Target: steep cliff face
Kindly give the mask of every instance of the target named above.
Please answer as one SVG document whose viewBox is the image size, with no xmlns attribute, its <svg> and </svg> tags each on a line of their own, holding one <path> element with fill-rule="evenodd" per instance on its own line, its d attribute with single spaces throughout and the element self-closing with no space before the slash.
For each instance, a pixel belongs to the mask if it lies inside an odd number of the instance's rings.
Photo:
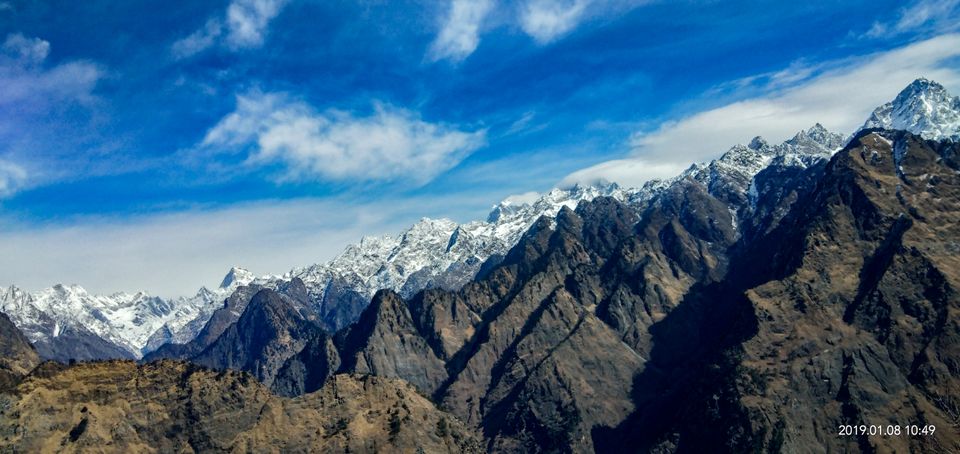
<svg viewBox="0 0 960 454">
<path fill-rule="evenodd" d="M 378 377 L 341 375 L 331 377 L 320 391 L 292 399 L 277 397 L 246 373 L 215 372 L 184 363 L 165 361 L 142 365 L 119 360 L 64 367 L 47 362 L 11 391 L 0 395 L 0 450 L 18 452 L 260 452 L 276 450 L 287 452 L 415 452 L 481 452 L 477 436 L 451 415 L 443 413 L 406 383 Z"/>
<path fill-rule="evenodd" d="M 960 255 L 960 180 L 957 142 L 929 142 L 907 132 L 864 131 L 829 165 L 815 195 L 790 215 L 792 219 L 767 241 L 790 246 L 779 258 L 761 252 L 762 244 L 746 256 L 761 260 L 771 258 L 775 274 L 761 278 L 741 278 L 752 285 L 745 293 L 761 322 L 756 336 L 743 344 L 742 376 L 759 377 L 756 388 L 741 389 L 741 401 L 755 428 L 766 429 L 765 443 L 781 443 L 785 451 L 805 451 L 813 440 L 832 449 L 945 452 L 960 449 L 956 426 L 960 417 L 960 293 Z M 934 424 L 939 430 L 933 437 L 837 437 L 834 432 L 839 424 Z M 769 440 L 774 428 L 754 421 L 782 421 L 781 440 Z"/>
</svg>

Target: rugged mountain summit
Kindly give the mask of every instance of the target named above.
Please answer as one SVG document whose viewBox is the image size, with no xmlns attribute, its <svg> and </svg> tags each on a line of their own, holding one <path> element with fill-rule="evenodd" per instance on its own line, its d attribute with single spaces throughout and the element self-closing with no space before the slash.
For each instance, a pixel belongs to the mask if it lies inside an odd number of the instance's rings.
<svg viewBox="0 0 960 454">
<path fill-rule="evenodd" d="M 909 131 L 928 139 L 937 140 L 948 138 L 960 141 L 960 97 L 952 96 L 941 84 L 921 77 L 909 85 L 891 102 L 878 107 L 860 129 L 880 128 Z"/>
<path fill-rule="evenodd" d="M 214 372 L 190 364 L 166 361 L 143 365 L 127 361 L 110 361 L 66 367 L 47 362 L 11 391 L 0 393 L 0 452 L 261 452 L 275 450 L 286 452 L 416 452 L 480 452 L 478 437 L 457 419 L 441 411 L 406 383 L 378 377 L 339 375 L 330 379 L 320 391 L 292 399 L 276 397 L 249 375 L 232 372 Z"/>
</svg>

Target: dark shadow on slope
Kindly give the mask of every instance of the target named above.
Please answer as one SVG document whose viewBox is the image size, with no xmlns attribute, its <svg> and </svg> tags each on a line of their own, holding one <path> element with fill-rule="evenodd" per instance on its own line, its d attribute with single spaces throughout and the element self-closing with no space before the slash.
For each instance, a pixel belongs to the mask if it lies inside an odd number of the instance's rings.
<svg viewBox="0 0 960 454">
<path fill-rule="evenodd" d="M 635 406 L 635 412 L 615 428 L 595 427 L 592 433 L 594 446 L 599 453 L 647 452 L 661 444 L 673 445 L 677 452 L 747 451 L 754 439 L 747 416 L 739 404 L 735 383 L 741 355 L 740 343 L 757 335 L 758 321 L 751 304 L 741 293 L 715 283 L 695 286 L 681 304 L 665 318 L 650 328 L 654 346 L 645 369 L 633 380 L 632 399 Z"/>
</svg>

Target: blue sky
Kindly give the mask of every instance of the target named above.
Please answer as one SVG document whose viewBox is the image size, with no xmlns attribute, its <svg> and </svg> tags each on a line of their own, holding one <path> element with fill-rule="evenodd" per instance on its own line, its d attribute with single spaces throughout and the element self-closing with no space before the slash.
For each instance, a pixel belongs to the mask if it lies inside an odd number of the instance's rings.
<svg viewBox="0 0 960 454">
<path fill-rule="evenodd" d="M 134 1 L 7 1 L 0 3 L 0 282 L 35 289 L 59 282 L 78 283 L 98 292 L 145 289 L 163 295 L 184 294 L 216 281 L 234 263 L 265 274 L 326 260 L 363 234 L 394 233 L 422 216 L 471 220 L 508 195 L 603 179 L 629 184 L 673 174 L 694 161 L 709 159 L 757 134 L 780 141 L 818 121 L 838 132 L 851 133 L 871 110 L 919 75 L 934 78 L 957 93 L 960 49 L 958 0 L 789 2 L 769 1 L 497 0 L 403 1 L 233 0 L 202 2 Z"/>
</svg>

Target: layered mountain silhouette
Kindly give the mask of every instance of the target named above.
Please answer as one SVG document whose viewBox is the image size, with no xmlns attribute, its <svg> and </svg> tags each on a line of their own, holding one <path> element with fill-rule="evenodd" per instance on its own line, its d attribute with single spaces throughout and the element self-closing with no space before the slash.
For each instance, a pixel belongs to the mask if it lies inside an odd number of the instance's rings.
<svg viewBox="0 0 960 454">
<path fill-rule="evenodd" d="M 10 352 L 0 404 L 1 445 L 10 450 L 79 450 L 115 442 L 120 450 L 149 446 L 166 451 L 258 450 L 262 449 L 342 451 L 635 452 L 955 452 L 960 450 L 960 152 L 950 127 L 930 119 L 954 118 L 943 108 L 957 102 L 932 82 L 919 79 L 888 106 L 882 106 L 849 141 L 817 125 L 774 147 L 759 138 L 667 181 L 654 181 L 639 189 L 592 197 L 535 220 L 504 255 L 489 256 L 465 285 L 429 287 L 413 293 L 382 288 L 345 328 L 334 329 L 300 277 L 238 286 L 191 342 L 162 346 L 141 364 L 121 361 L 36 366 L 37 354 L 5 319 L 0 319 L 0 348 Z M 925 435 L 839 434 L 845 425 L 936 427 Z M 912 132 L 899 122 L 912 118 L 925 127 Z"/>
</svg>

